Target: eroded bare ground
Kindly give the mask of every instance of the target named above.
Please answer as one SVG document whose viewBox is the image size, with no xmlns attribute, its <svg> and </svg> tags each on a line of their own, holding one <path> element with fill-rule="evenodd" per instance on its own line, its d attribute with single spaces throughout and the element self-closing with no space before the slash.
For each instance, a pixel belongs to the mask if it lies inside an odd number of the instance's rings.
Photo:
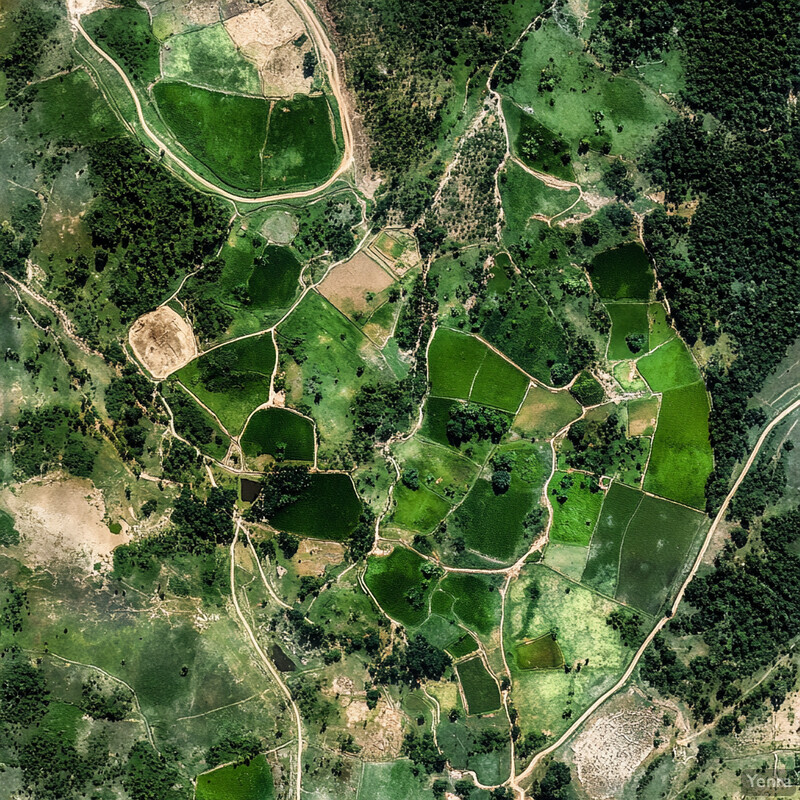
<svg viewBox="0 0 800 800">
<path fill-rule="evenodd" d="M 30 567 L 76 566 L 87 572 L 97 563 L 110 564 L 113 548 L 130 540 L 125 525 L 119 534 L 112 533 L 105 520 L 106 509 L 101 493 L 86 479 L 69 478 L 58 473 L 11 486 L 0 492 L 0 506 L 14 517 L 16 529 L 20 532 L 20 544 L 10 550 Z"/>
<path fill-rule="evenodd" d="M 192 329 L 188 322 L 172 309 L 167 306 L 162 306 L 157 309 L 142 316 L 134 322 L 129 332 L 129 343 L 135 355 L 156 380 L 161 380 L 193 359 L 197 354 L 197 346 Z"/>
</svg>

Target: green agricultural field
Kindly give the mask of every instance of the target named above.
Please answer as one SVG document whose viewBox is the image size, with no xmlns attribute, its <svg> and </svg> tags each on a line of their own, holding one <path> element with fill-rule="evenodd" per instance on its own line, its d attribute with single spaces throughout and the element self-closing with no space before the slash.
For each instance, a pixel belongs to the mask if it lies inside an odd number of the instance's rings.
<svg viewBox="0 0 800 800">
<path fill-rule="evenodd" d="M 239 434 L 251 412 L 268 399 L 271 374 L 275 364 L 275 348 L 270 333 L 239 340 L 206 353 L 179 370 L 175 375 L 180 382 L 219 417 L 222 423 L 233 436 Z"/>
<path fill-rule="evenodd" d="M 368 587 L 379 604 L 388 615 L 407 626 L 416 626 L 423 622 L 428 614 L 427 607 L 430 590 L 420 570 L 425 561 L 413 551 L 397 546 L 389 556 L 370 557 L 364 579 Z"/>
<path fill-rule="evenodd" d="M 429 397 L 426 402 L 424 408 L 423 422 L 420 433 L 432 441 L 442 445 L 450 445 L 447 435 L 447 424 L 450 418 L 451 409 L 456 405 L 458 401 L 435 397 Z"/>
<path fill-rule="evenodd" d="M 657 396 L 632 400 L 627 402 L 628 436 L 650 436 L 654 434 L 657 423 L 659 411 L 659 400 Z"/>
<path fill-rule="evenodd" d="M 261 80 L 256 66 L 242 56 L 233 43 L 222 22 L 171 37 L 163 56 L 163 78 L 204 86 L 210 89 L 256 95 L 261 94 Z"/>
<path fill-rule="evenodd" d="M 588 545 L 603 503 L 604 495 L 602 491 L 590 489 L 590 480 L 587 476 L 577 473 L 555 472 L 547 489 L 553 509 L 553 520 L 549 540 L 569 544 Z"/>
<path fill-rule="evenodd" d="M 274 800 L 274 787 L 271 769 L 263 755 L 258 755 L 246 764 L 233 764 L 198 776 L 195 794 L 196 800 Z"/>
<path fill-rule="evenodd" d="M 551 634 L 547 633 L 533 640 L 519 644 L 516 648 L 516 662 L 520 670 L 554 669 L 562 667 L 564 663 L 564 658 L 557 641 Z"/>
<path fill-rule="evenodd" d="M 267 133 L 269 103 L 263 99 L 220 93 L 178 82 L 160 82 L 153 87 L 153 94 L 164 121 L 187 151 L 204 164 L 221 180 L 235 188 L 254 193 L 262 190 L 261 153 Z"/>
<path fill-rule="evenodd" d="M 579 199 L 579 190 L 575 188 L 566 190 L 551 187 L 510 159 L 504 171 L 500 174 L 499 181 L 501 196 L 506 218 L 506 238 L 511 242 L 517 241 L 527 227 L 529 222 L 534 215 L 550 218 L 558 215 L 565 211 Z"/>
<path fill-rule="evenodd" d="M 152 33 L 148 13 L 143 8 L 115 7 L 102 9 L 82 18 L 82 25 L 93 40 L 121 66 L 132 82 L 141 87 L 146 87 L 160 77 L 159 43 Z"/>
<path fill-rule="evenodd" d="M 610 144 L 612 153 L 625 152 L 629 157 L 641 151 L 651 140 L 655 126 L 666 121 L 672 113 L 668 105 L 657 93 L 630 79 L 599 68 L 585 49 L 584 41 L 571 35 L 553 19 L 548 19 L 540 28 L 528 36 L 521 49 L 521 68 L 518 79 L 505 91 L 519 106 L 532 107 L 539 122 L 568 141 L 575 150 L 580 140 L 585 138 L 592 150 L 600 150 L 605 143 Z M 603 115 L 598 124 L 594 113 L 601 109 Z"/>
<path fill-rule="evenodd" d="M 632 518 L 625 533 L 619 560 L 619 578 L 616 596 L 620 600 L 655 616 L 670 593 L 670 589 L 696 547 L 700 535 L 709 523 L 703 514 L 657 498 L 644 496 Z"/>
<path fill-rule="evenodd" d="M 490 712 L 499 708 L 501 704 L 500 693 L 496 682 L 486 669 L 480 656 L 459 663 L 456 668 L 466 700 L 469 714 L 474 715 Z"/>
<path fill-rule="evenodd" d="M 268 245 L 253 267 L 247 282 L 248 293 L 252 306 L 257 308 L 276 309 L 288 307 L 295 297 L 299 289 L 299 277 L 302 270 L 302 265 L 293 251 L 286 247 Z"/>
<path fill-rule="evenodd" d="M 493 351 L 477 338 L 446 328 L 438 328 L 430 346 L 428 358 L 431 392 L 435 396 L 469 400 L 511 412 L 516 412 L 527 390 L 529 380 L 520 370 Z"/>
<path fill-rule="evenodd" d="M 606 306 L 611 318 L 612 325 L 608 348 L 608 360 L 622 360 L 643 355 L 649 350 L 649 332 L 648 305 L 637 303 L 610 303 Z M 636 336 L 641 337 L 640 346 L 635 350 L 631 349 L 627 340 L 629 336 Z"/>
<path fill-rule="evenodd" d="M 451 507 L 449 502 L 426 486 L 421 484 L 416 490 L 409 489 L 404 483 L 399 483 L 394 490 L 393 498 L 395 502 L 395 508 L 388 521 L 389 525 L 412 531 L 423 533 L 430 533 L 446 515 Z"/>
<path fill-rule="evenodd" d="M 627 360 L 616 363 L 613 368 L 613 375 L 625 392 L 645 392 L 649 391 L 647 384 L 640 376 L 637 369 L 635 360 Z"/>
<path fill-rule="evenodd" d="M 207 455 L 219 460 L 223 459 L 230 447 L 230 438 L 224 432 L 215 419 L 182 387 L 174 380 L 168 380 L 162 386 L 162 393 L 171 408 L 176 432 Z"/>
<path fill-rule="evenodd" d="M 645 495 L 641 492 L 618 483 L 614 482 L 607 493 L 589 549 L 588 559 L 581 579 L 585 583 L 610 596 L 615 596 L 618 578 L 620 555 L 620 548 L 630 521 Z"/>
<path fill-rule="evenodd" d="M 654 392 L 662 392 L 690 385 L 700 380 L 700 374 L 689 350 L 681 339 L 674 338 L 637 362 L 638 370 Z"/>
<path fill-rule="evenodd" d="M 709 401 L 705 386 L 700 382 L 664 392 L 650 459 L 644 483 L 645 490 L 678 502 L 697 508 L 705 507 L 705 486 L 707 478 L 713 468 L 713 456 L 708 432 Z"/>
<path fill-rule="evenodd" d="M 452 612 L 469 628 L 484 636 L 490 635 L 500 622 L 501 602 L 500 590 L 501 581 L 490 576 L 459 573 L 449 573 L 440 584 L 440 590 L 449 593 L 453 599 Z"/>
<path fill-rule="evenodd" d="M 364 762 L 358 788 L 356 800 L 377 800 L 377 798 L 394 798 L 406 800 L 434 800 L 434 796 L 431 790 L 417 776 L 410 761 L 404 759 L 395 761 L 379 763 Z"/>
<path fill-rule="evenodd" d="M 514 155 L 530 167 L 540 172 L 548 173 L 569 181 L 574 181 L 574 173 L 570 163 L 571 155 L 569 144 L 543 125 L 532 115 L 526 112 L 506 97 L 502 102 L 502 110 L 507 123 L 513 148 Z"/>
<path fill-rule="evenodd" d="M 454 642 L 446 646 L 447 652 L 455 659 L 464 657 L 474 652 L 479 648 L 476 639 L 471 635 L 466 633 Z"/>
<path fill-rule="evenodd" d="M 498 254 L 494 257 L 494 265 L 491 272 L 491 275 L 487 283 L 487 289 L 490 295 L 501 297 L 505 295 L 511 285 L 511 279 L 514 273 L 514 267 L 510 257 L 507 253 L 503 252 Z"/>
<path fill-rule="evenodd" d="M 586 563 L 589 548 L 585 546 L 548 541 L 542 561 L 547 566 L 573 580 L 579 582 Z"/>
<path fill-rule="evenodd" d="M 589 271 L 594 289 L 603 299 L 614 300 L 632 300 L 649 301 L 654 283 L 654 277 L 651 265 L 642 247 L 635 243 L 629 243 L 617 248 L 605 251 L 596 256 L 591 263 Z"/>
<path fill-rule="evenodd" d="M 270 524 L 277 529 L 298 535 L 327 540 L 342 541 L 346 539 L 358 523 L 362 508 L 362 504 L 348 475 L 340 473 L 309 473 L 310 485 L 300 497 L 289 505 L 282 508 L 270 518 Z"/>
<path fill-rule="evenodd" d="M 262 188 L 273 190 L 321 183 L 331 175 L 336 167 L 338 155 L 333 129 L 333 122 L 327 98 L 323 95 L 311 96 L 296 95 L 292 100 L 276 102 L 271 109 L 269 123 L 263 155 L 263 179 Z"/>
<path fill-rule="evenodd" d="M 567 390 L 551 391 L 537 385 L 532 385 L 513 423 L 513 430 L 523 436 L 528 436 L 536 438 L 549 438 L 568 424 L 579 417 L 581 413 L 581 407 Z"/>
<path fill-rule="evenodd" d="M 289 410 L 281 408 L 268 408 L 256 411 L 248 423 L 241 437 L 241 443 L 246 456 L 253 457 L 267 455 L 280 460 L 314 462 L 314 434 L 313 425 L 310 420 Z"/>
<path fill-rule="evenodd" d="M 654 348 L 667 341 L 675 335 L 675 331 L 669 324 L 666 318 L 666 309 L 662 303 L 651 303 L 649 307 L 650 341 L 650 346 Z"/>
</svg>

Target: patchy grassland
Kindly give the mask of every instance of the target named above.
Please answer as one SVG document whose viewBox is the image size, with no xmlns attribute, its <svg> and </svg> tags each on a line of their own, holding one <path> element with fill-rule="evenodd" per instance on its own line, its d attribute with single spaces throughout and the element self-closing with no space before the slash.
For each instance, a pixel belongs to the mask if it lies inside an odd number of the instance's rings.
<svg viewBox="0 0 800 800">
<path fill-rule="evenodd" d="M 568 390 L 552 391 L 534 384 L 530 388 L 526 397 L 513 423 L 513 430 L 523 436 L 530 436 L 537 439 L 542 439 L 551 437 L 565 426 L 580 416 L 581 412 L 580 404 L 575 400 Z"/>
<path fill-rule="evenodd" d="M 588 546 L 603 503 L 604 495 L 601 490 L 591 490 L 591 480 L 588 476 L 578 473 L 555 472 L 548 486 L 548 491 L 553 509 L 553 522 L 550 532 L 550 541 Z M 560 498 L 566 498 L 562 503 Z"/>
<path fill-rule="evenodd" d="M 689 350 L 681 339 L 677 338 L 669 341 L 650 354 L 640 359 L 637 363 L 638 370 L 654 392 L 662 392 L 690 385 L 700 381 L 700 374 Z"/>
<path fill-rule="evenodd" d="M 274 793 L 272 773 L 264 755 L 258 755 L 248 763 L 230 765 L 198 776 L 195 794 L 196 800 L 272 800 Z"/>
</svg>

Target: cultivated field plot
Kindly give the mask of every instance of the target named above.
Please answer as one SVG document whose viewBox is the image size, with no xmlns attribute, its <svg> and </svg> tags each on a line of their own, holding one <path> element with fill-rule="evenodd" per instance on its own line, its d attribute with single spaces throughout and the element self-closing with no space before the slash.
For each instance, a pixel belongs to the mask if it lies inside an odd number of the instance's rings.
<svg viewBox="0 0 800 800">
<path fill-rule="evenodd" d="M 513 430 L 521 435 L 540 439 L 549 438 L 581 415 L 581 406 L 567 390 L 552 391 L 533 383 L 513 423 Z"/>
<path fill-rule="evenodd" d="M 425 561 L 413 551 L 397 546 L 388 557 L 370 557 L 364 579 L 368 587 L 383 610 L 391 617 L 408 626 L 416 626 L 423 622 L 429 613 L 427 609 L 430 590 L 420 569 Z"/>
<path fill-rule="evenodd" d="M 579 473 L 569 473 L 556 471 L 548 486 L 548 492 L 553 509 L 553 522 L 550 532 L 550 541 L 579 545 L 588 545 L 602 506 L 604 497 L 603 492 L 592 485 L 589 477 Z"/>
<path fill-rule="evenodd" d="M 162 393 L 172 411 L 176 433 L 198 448 L 203 453 L 219 460 L 223 459 L 230 447 L 230 439 L 213 416 L 204 408 L 174 379 L 162 385 Z"/>
<path fill-rule="evenodd" d="M 499 182 L 501 195 L 506 217 L 507 228 L 512 236 L 523 233 L 532 218 L 547 220 L 564 212 L 579 199 L 579 192 L 577 188 L 562 189 L 549 186 L 514 162 L 509 160 L 504 172 L 500 173 Z"/>
<path fill-rule="evenodd" d="M 521 643 L 516 648 L 516 660 L 518 667 L 522 670 L 555 669 L 564 666 L 564 658 L 556 638 L 550 632 L 535 639 Z"/>
<path fill-rule="evenodd" d="M 276 358 L 275 347 L 270 333 L 232 342 L 202 355 L 175 373 L 178 380 L 215 414 L 231 435 L 239 435 L 252 410 L 268 400 L 270 381 Z"/>
<path fill-rule="evenodd" d="M 606 495 L 594 533 L 591 540 L 587 562 L 581 579 L 585 583 L 611 597 L 615 596 L 619 574 L 620 549 L 630 522 L 645 495 L 639 491 L 614 482 Z"/>
<path fill-rule="evenodd" d="M 594 289 L 605 300 L 634 300 L 649 301 L 654 283 L 654 275 L 649 261 L 642 247 L 634 242 L 601 253 L 595 257 L 590 266 L 589 271 Z"/>
<path fill-rule="evenodd" d="M 648 305 L 636 303 L 608 303 L 606 307 L 611 318 L 612 325 L 608 349 L 608 360 L 618 360 L 629 359 L 638 355 L 644 355 L 649 349 L 649 330 Z"/>
<path fill-rule="evenodd" d="M 296 296 L 299 286 L 299 277 L 302 270 L 302 265 L 293 251 L 286 247 L 268 245 L 254 261 L 246 283 L 249 307 L 255 309 L 280 309 L 288 307 Z"/>
<path fill-rule="evenodd" d="M 429 788 L 421 783 L 420 778 L 415 776 L 411 762 L 404 759 L 396 761 L 381 763 L 364 762 L 356 800 L 375 800 L 379 798 L 408 798 L 408 800 L 434 800 L 434 794 Z"/>
<path fill-rule="evenodd" d="M 669 324 L 666 317 L 666 309 L 662 303 L 655 302 L 650 304 L 649 309 L 650 339 L 650 347 L 654 348 L 675 336 L 675 331 Z"/>
<path fill-rule="evenodd" d="M 272 800 L 274 793 L 272 773 L 264 755 L 258 755 L 248 763 L 229 765 L 199 776 L 197 780 L 195 795 L 196 800 Z"/>
<path fill-rule="evenodd" d="M 381 306 L 387 302 L 390 287 L 395 284 L 395 277 L 363 251 L 359 251 L 348 261 L 335 267 L 325 278 L 318 287 L 321 294 L 343 313 L 359 324 L 363 324 Z"/>
<path fill-rule="evenodd" d="M 705 515 L 670 502 L 645 495 L 631 519 L 622 539 L 619 562 L 619 578 L 616 597 L 622 601 L 639 608 L 655 616 L 670 592 L 671 587 L 693 551 L 699 535 L 707 526 L 708 521 Z"/>
<path fill-rule="evenodd" d="M 267 455 L 277 460 L 314 462 L 314 434 L 312 422 L 299 414 L 283 408 L 267 408 L 256 411 L 250 419 L 241 437 L 241 444 L 246 456 L 252 458 Z"/>
<path fill-rule="evenodd" d="M 588 550 L 587 546 L 548 541 L 542 563 L 576 582 L 580 582 L 587 558 Z"/>
<path fill-rule="evenodd" d="M 344 541 L 353 530 L 358 522 L 362 506 L 349 475 L 338 473 L 309 473 L 310 486 L 292 503 L 279 509 L 269 520 L 272 527 L 298 535 L 327 540 Z"/>
<path fill-rule="evenodd" d="M 696 383 L 702 378 L 689 350 L 681 339 L 675 338 L 659 347 L 653 352 L 638 361 L 637 366 L 642 376 L 654 392 L 663 392 Z"/>
<path fill-rule="evenodd" d="M 519 408 L 530 381 L 520 370 L 493 351 L 477 338 L 448 329 L 439 327 L 430 345 L 428 359 L 431 392 L 434 396 L 470 400 L 514 413 Z"/>
<path fill-rule="evenodd" d="M 452 597 L 452 613 L 467 627 L 483 636 L 489 636 L 499 624 L 501 613 L 501 599 L 499 589 L 502 583 L 498 577 L 460 573 L 450 573 L 440 582 L 439 591 L 448 594 Z"/>
<path fill-rule="evenodd" d="M 627 405 L 628 431 L 628 436 L 650 436 L 655 432 L 659 411 L 659 398 L 654 396 L 649 398 L 644 398 L 628 401 Z"/>
<path fill-rule="evenodd" d="M 466 633 L 454 642 L 446 646 L 446 650 L 450 654 L 452 658 L 457 659 L 462 658 L 474 652 L 478 649 L 478 644 L 474 637 Z"/>
<path fill-rule="evenodd" d="M 645 490 L 696 508 L 703 508 L 705 504 L 705 486 L 707 478 L 713 468 L 713 455 L 709 441 L 708 423 L 709 411 L 708 394 L 702 381 L 697 383 L 664 392 L 650 459 L 644 483 Z"/>
<path fill-rule="evenodd" d="M 424 484 L 413 490 L 401 482 L 396 487 L 393 494 L 395 508 L 385 525 L 421 533 L 430 533 L 446 515 L 451 507 L 450 502 Z"/>
<path fill-rule="evenodd" d="M 403 274 L 411 267 L 415 266 L 420 260 L 416 240 L 411 234 L 404 230 L 390 229 L 381 232 L 369 245 L 369 249 L 376 255 L 383 260 L 399 274 Z"/>
<path fill-rule="evenodd" d="M 486 713 L 499 709 L 501 703 L 499 689 L 495 680 L 489 673 L 480 657 L 475 657 L 459 663 L 456 668 L 466 701 L 469 714 L 474 715 Z"/>
</svg>

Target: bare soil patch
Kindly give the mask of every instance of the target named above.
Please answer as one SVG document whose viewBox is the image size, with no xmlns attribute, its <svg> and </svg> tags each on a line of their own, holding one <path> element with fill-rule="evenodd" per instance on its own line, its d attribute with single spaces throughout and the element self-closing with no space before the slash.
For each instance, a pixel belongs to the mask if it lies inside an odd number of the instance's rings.
<svg viewBox="0 0 800 800">
<path fill-rule="evenodd" d="M 360 756 L 368 760 L 393 758 L 399 755 L 403 737 L 403 716 L 401 712 L 391 707 L 381 698 L 375 710 L 369 710 L 365 701 L 360 699 L 355 699 L 348 703 L 345 713 L 348 732 L 352 734 L 355 741 L 361 747 Z"/>
<path fill-rule="evenodd" d="M 298 576 L 322 576 L 327 566 L 341 563 L 344 557 L 344 548 L 342 544 L 335 542 L 303 539 L 294 558 Z"/>
<path fill-rule="evenodd" d="M 110 5 L 104 0 L 67 0 L 67 5 L 68 15 L 72 18 L 78 18 Z"/>
<path fill-rule="evenodd" d="M 8 511 L 15 519 L 15 525 L 21 536 L 20 544 L 14 548 L 23 562 L 31 566 L 77 566 L 89 572 L 97 562 L 110 563 L 113 548 L 130 541 L 124 525 L 122 533 L 113 534 L 104 520 L 105 506 L 101 493 L 89 480 L 65 477 L 59 474 L 55 474 L 7 488 L 0 493 L 0 506 Z"/>
<path fill-rule="evenodd" d="M 297 93 L 309 93 L 313 79 L 303 77 L 303 56 L 313 47 L 302 19 L 287 0 L 272 0 L 268 4 L 247 10 L 225 19 L 224 24 L 235 45 L 240 49 L 243 55 L 253 61 L 260 72 L 264 94 L 268 96 L 290 97 Z M 228 10 L 238 12 L 237 6 Z"/>
<path fill-rule="evenodd" d="M 161 380 L 193 359 L 197 354 L 197 347 L 191 326 L 176 312 L 165 305 L 142 316 L 134 322 L 129 332 L 129 342 L 136 356 L 156 380 Z"/>
<path fill-rule="evenodd" d="M 348 317 L 358 312 L 363 313 L 373 310 L 379 303 L 375 302 L 380 294 L 389 288 L 394 281 L 392 276 L 367 254 L 363 252 L 359 252 L 347 262 L 336 267 L 328 274 L 319 287 L 320 293 Z"/>
</svg>

